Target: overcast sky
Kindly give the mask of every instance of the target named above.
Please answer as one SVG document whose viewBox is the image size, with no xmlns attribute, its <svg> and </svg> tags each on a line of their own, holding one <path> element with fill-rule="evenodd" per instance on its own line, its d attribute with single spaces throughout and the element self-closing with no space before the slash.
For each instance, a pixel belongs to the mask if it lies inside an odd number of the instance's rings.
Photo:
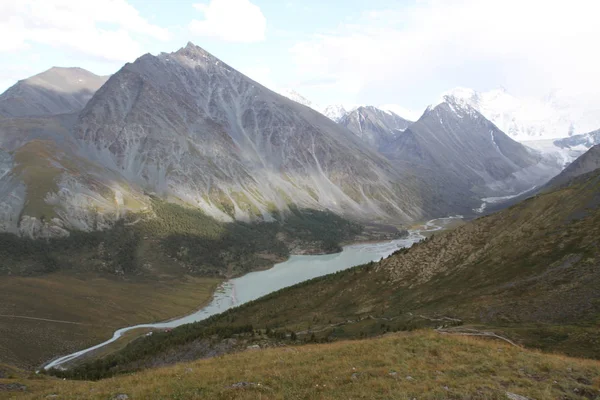
<svg viewBox="0 0 600 400">
<path fill-rule="evenodd" d="M 98 74 L 109 74 L 143 54 L 174 51 L 191 41 L 270 88 L 292 88 L 318 104 L 399 104 L 412 109 L 421 109 L 436 99 L 440 93 L 457 86 L 469 87 L 481 91 L 502 87 L 518 96 L 541 97 L 555 88 L 574 93 L 600 94 L 600 53 L 598 49 L 600 0 L 363 0 L 194 0 L 0 0 L 0 91 L 4 90 L 16 81 L 54 66 L 80 66 Z"/>
</svg>

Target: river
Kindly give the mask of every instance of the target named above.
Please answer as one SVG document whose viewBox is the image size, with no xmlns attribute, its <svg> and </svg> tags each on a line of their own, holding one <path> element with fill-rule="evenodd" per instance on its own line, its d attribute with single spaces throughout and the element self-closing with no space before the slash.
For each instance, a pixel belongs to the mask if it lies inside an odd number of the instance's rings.
<svg viewBox="0 0 600 400">
<path fill-rule="evenodd" d="M 314 278 L 373 261 L 377 261 L 388 256 L 398 249 L 408 247 L 424 238 L 424 234 L 442 229 L 449 222 L 456 219 L 462 219 L 462 215 L 432 220 L 425 223 L 421 230 L 411 230 L 407 237 L 391 241 L 372 243 L 357 244 L 345 246 L 340 253 L 324 255 L 293 255 L 286 261 L 275 265 L 271 269 L 249 273 L 240 277 L 226 281 L 215 292 L 212 302 L 204 308 L 184 317 L 165 322 L 143 324 L 122 328 L 116 331 L 111 339 L 94 346 L 56 359 L 45 365 L 44 369 L 56 368 L 89 352 L 100 348 L 119 339 L 126 332 L 140 328 L 167 329 L 194 322 L 201 321 L 209 317 L 286 287 Z"/>
</svg>

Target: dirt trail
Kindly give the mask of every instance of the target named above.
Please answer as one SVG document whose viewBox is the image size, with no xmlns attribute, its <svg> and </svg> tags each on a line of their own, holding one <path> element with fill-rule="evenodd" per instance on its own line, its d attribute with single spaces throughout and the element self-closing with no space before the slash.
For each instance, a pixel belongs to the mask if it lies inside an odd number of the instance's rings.
<svg viewBox="0 0 600 400">
<path fill-rule="evenodd" d="M 59 323 L 78 325 L 91 325 L 91 324 L 69 321 L 58 320 L 42 318 L 24 316 L 14 315 L 4 315 L 0 314 L 0 317 L 9 318 L 27 319 L 31 320 Z"/>
</svg>

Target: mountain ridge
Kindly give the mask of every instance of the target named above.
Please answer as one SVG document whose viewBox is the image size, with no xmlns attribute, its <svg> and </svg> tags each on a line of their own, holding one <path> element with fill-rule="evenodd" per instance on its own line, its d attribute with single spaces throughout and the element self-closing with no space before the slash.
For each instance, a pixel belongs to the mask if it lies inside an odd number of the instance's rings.
<svg viewBox="0 0 600 400">
<path fill-rule="evenodd" d="M 75 112 L 82 110 L 96 90 L 102 86 L 108 77 L 96 75 L 84 69 L 77 67 L 64 68 L 60 67 L 53 67 L 45 71 L 26 79 L 20 80 L 0 95 L 0 115 L 7 117 L 21 117 L 44 116 Z"/>
</svg>

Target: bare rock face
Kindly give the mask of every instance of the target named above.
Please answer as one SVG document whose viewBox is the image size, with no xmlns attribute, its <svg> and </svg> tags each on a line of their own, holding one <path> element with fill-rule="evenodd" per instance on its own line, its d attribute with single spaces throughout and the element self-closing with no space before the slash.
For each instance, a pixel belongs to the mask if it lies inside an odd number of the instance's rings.
<svg viewBox="0 0 600 400">
<path fill-rule="evenodd" d="M 46 71 L 24 80 L 19 81 L 0 96 L 0 116 L 12 117 L 41 116 L 75 112 L 80 111 L 86 104 L 98 88 L 102 86 L 108 77 L 99 76 L 80 68 L 66 68 L 54 67 Z"/>
</svg>

